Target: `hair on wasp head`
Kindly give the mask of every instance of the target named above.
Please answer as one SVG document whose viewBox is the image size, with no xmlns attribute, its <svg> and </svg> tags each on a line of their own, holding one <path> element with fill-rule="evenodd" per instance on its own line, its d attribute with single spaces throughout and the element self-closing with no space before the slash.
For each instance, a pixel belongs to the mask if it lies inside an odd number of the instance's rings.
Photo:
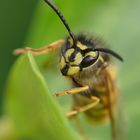
<svg viewBox="0 0 140 140">
<path fill-rule="evenodd" d="M 96 48 L 96 46 L 94 43 L 87 39 L 86 35 L 81 37 L 81 35 L 74 35 L 70 28 L 61 12 L 60 12 L 56 6 L 52 4 L 49 0 L 44 0 L 55 12 L 57 14 L 67 30 L 69 34 L 69 36 L 66 40 L 65 44 L 62 49 L 60 59 L 60 69 L 63 75 L 67 76 L 71 76 L 91 66 L 97 62 L 100 57 L 100 52 L 112 55 L 113 56 L 121 61 L 123 61 L 122 57 L 120 55 L 113 51 L 109 49 L 105 48 Z"/>
</svg>

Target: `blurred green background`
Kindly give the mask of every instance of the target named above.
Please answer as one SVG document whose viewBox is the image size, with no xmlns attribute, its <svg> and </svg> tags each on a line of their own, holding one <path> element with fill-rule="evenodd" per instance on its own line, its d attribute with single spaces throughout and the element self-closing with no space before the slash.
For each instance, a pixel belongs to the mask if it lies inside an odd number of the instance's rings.
<svg viewBox="0 0 140 140">
<path fill-rule="evenodd" d="M 12 53 L 15 47 L 16 48 L 21 47 L 25 45 L 25 39 L 29 30 L 29 28 L 31 21 L 33 15 L 37 5 L 37 1 L 33 0 L 27 1 L 29 0 L 24 1 L 20 1 L 16 0 L 10 1 L 6 0 L 4 1 L 0 1 L 0 18 L 1 16 L 0 25 L 0 74 L 0 101 L 2 102 L 3 91 L 5 86 L 6 79 L 11 66 L 13 63 L 15 59 L 15 58 L 12 54 Z"/>
<path fill-rule="evenodd" d="M 74 33 L 83 32 L 89 32 L 90 34 L 94 34 L 105 39 L 112 49 L 118 52 L 123 56 L 125 60 L 123 64 L 116 62 L 117 67 L 118 71 L 118 81 L 120 88 L 121 93 L 123 97 L 124 103 L 124 110 L 125 110 L 128 122 L 128 140 L 135 139 L 139 139 L 140 135 L 139 131 L 140 121 L 139 105 L 140 91 L 139 84 L 140 86 L 140 78 L 139 74 L 140 68 L 140 64 L 139 62 L 140 58 L 139 54 L 140 50 L 139 46 L 140 30 L 140 15 L 140 0 L 91 0 L 84 1 L 76 0 L 71 0 L 67 1 L 63 0 L 54 0 L 55 5 L 61 10 Z M 3 115 L 3 109 L 2 104 L 5 98 L 6 82 L 11 67 L 14 62 L 16 57 L 12 55 L 12 51 L 16 48 L 27 46 L 35 48 L 38 48 L 44 45 L 52 42 L 58 39 L 63 38 L 67 35 L 67 32 L 63 25 L 53 11 L 46 5 L 41 1 L 30 0 L 20 1 L 16 0 L 10 1 L 4 0 L 6 1 L 0 1 L 0 69 L 0 99 L 1 115 Z M 53 55 L 36 58 L 39 65 L 42 71 L 47 79 L 48 86 L 51 93 L 64 90 L 69 88 L 65 78 L 61 77 L 56 65 L 55 53 L 51 54 Z M 97 127 L 93 128 L 85 122 L 82 122 L 84 127 L 91 140 L 97 139 L 95 140 L 109 139 L 108 137 L 109 130 L 104 128 L 105 126 L 101 127 L 103 128 Z M 58 99 L 62 107 L 65 112 L 69 106 L 67 103 L 67 96 L 62 99 Z M 48 61 L 51 59 L 55 60 L 52 62 Z M 58 82 L 58 76 L 60 80 Z M 55 86 L 53 85 L 55 80 Z"/>
</svg>

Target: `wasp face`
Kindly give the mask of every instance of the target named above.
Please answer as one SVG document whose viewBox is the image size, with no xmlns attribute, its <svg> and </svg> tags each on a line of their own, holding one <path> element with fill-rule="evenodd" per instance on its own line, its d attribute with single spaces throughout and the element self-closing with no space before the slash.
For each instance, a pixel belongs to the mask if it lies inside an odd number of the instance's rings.
<svg viewBox="0 0 140 140">
<path fill-rule="evenodd" d="M 64 46 L 64 51 L 61 52 L 60 63 L 60 69 L 63 75 L 67 76 L 71 76 L 89 67 L 94 64 L 97 60 L 99 56 L 99 52 L 98 51 L 94 51 L 94 49 L 90 46 L 85 45 L 83 44 L 79 41 L 77 41 L 76 45 L 73 45 L 71 41 Z"/>
</svg>

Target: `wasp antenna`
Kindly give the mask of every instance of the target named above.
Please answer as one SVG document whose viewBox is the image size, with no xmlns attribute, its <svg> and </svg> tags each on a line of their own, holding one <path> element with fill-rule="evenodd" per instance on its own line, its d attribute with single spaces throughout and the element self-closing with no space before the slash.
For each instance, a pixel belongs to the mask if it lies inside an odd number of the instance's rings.
<svg viewBox="0 0 140 140">
<path fill-rule="evenodd" d="M 64 17 L 56 6 L 52 4 L 49 0 L 44 0 L 55 12 L 59 17 L 66 28 L 73 41 L 74 45 L 76 41 L 75 42 L 75 38 L 71 30 L 70 29 L 70 28 L 66 21 Z"/>
<path fill-rule="evenodd" d="M 120 55 L 113 51 L 109 49 L 105 48 L 95 48 L 94 51 L 105 52 L 103 53 L 108 53 L 115 57 L 121 61 L 123 62 L 123 59 Z"/>
</svg>

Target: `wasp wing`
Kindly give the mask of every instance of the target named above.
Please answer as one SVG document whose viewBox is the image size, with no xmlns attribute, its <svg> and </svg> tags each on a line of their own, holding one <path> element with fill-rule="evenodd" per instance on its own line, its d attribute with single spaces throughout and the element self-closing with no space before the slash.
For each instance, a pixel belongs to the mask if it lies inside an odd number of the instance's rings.
<svg viewBox="0 0 140 140">
<path fill-rule="evenodd" d="M 126 119 L 125 114 L 123 108 L 122 99 L 120 95 L 117 87 L 115 82 L 115 78 L 114 73 L 112 76 L 112 69 L 111 71 L 109 70 L 105 70 L 105 75 L 107 76 L 105 76 L 107 88 L 108 107 L 109 116 L 111 124 L 112 134 L 112 139 L 115 140 L 125 140 L 126 134 Z"/>
</svg>

